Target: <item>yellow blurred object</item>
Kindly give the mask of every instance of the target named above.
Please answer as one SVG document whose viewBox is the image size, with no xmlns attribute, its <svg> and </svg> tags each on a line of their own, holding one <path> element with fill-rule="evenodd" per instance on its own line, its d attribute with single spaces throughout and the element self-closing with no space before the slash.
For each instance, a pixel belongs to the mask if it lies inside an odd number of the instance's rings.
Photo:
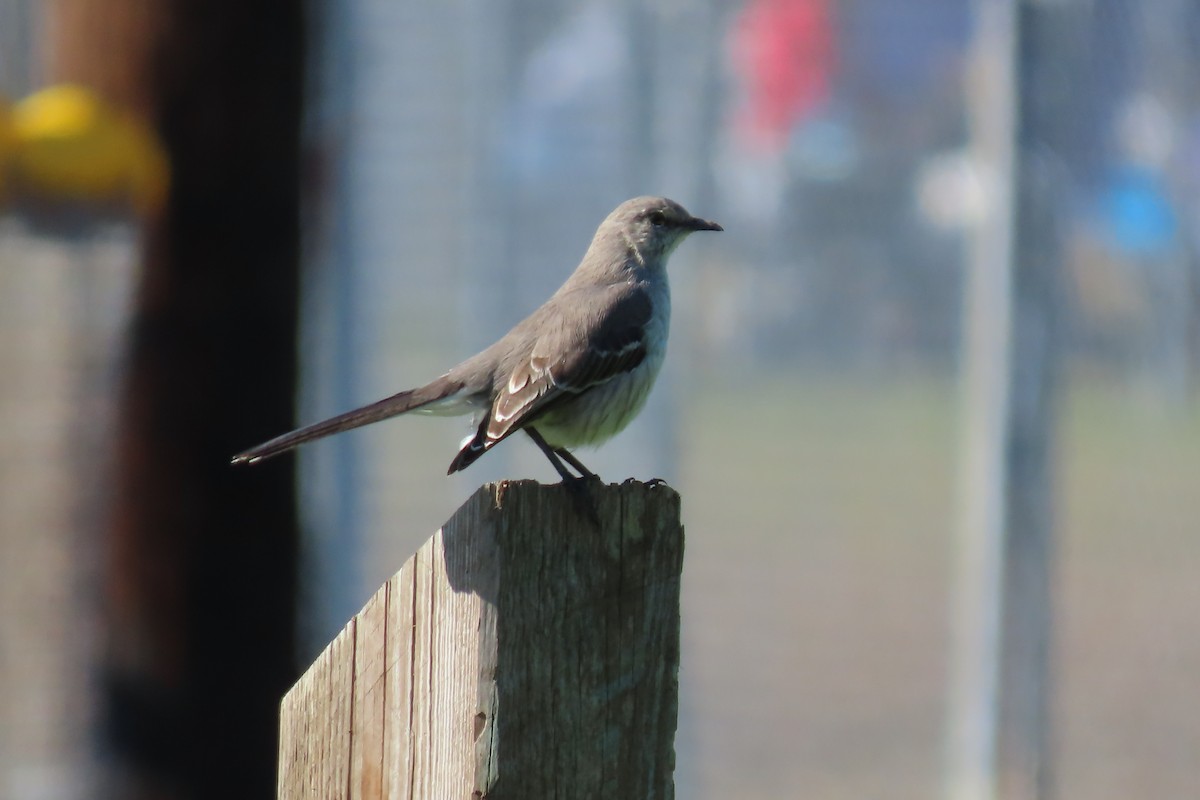
<svg viewBox="0 0 1200 800">
<path fill-rule="evenodd" d="M 57 85 L 38 92 L 18 102 L 12 112 L 13 148 L 7 163 L 14 193 L 23 192 L 43 199 L 105 204 L 128 202 L 138 213 L 148 213 L 163 207 L 170 174 L 165 154 L 154 133 L 139 121 L 111 107 L 87 89 L 72 85 Z"/>
</svg>

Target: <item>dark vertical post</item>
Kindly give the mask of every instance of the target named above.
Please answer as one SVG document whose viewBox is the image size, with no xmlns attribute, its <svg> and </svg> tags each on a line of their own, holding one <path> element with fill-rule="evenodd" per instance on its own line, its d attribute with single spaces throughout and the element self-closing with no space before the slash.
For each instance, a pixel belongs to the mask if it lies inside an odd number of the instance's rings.
<svg viewBox="0 0 1200 800">
<path fill-rule="evenodd" d="M 304 2 L 245 3 L 229 0 L 160 0 L 149 69 L 138 73 L 172 163 L 169 207 L 153 228 L 132 316 L 121 400 L 114 512 L 109 526 L 105 671 L 109 750 L 132 785 L 130 797 L 261 798 L 273 792 L 278 698 L 295 677 L 293 643 L 297 537 L 293 472 L 286 468 L 251 474 L 229 469 L 229 454 L 291 424 L 295 378 Z M 134 13 L 147 2 L 104 3 L 106 16 Z"/>
</svg>

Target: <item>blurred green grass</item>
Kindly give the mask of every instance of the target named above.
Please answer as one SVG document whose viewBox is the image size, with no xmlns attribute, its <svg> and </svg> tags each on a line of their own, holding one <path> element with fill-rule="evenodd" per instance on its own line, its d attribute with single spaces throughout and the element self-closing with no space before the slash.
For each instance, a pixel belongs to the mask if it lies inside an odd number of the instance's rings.
<svg viewBox="0 0 1200 800">
<path fill-rule="evenodd" d="M 696 721 L 681 741 L 680 790 L 692 797 L 931 797 L 940 792 L 957 483 L 959 415 L 957 387 L 950 378 L 898 375 L 875 381 L 845 376 L 770 377 L 750 375 L 733 382 L 696 386 L 682 424 L 684 517 L 689 531 L 684 581 L 684 719 Z M 1071 380 L 1060 405 L 1057 475 L 1058 562 L 1056 566 L 1055 713 L 1062 797 L 1199 796 L 1193 755 L 1200 750 L 1200 634 L 1194 615 L 1200 606 L 1200 406 L 1170 407 L 1143 388 L 1093 377 Z"/>
</svg>

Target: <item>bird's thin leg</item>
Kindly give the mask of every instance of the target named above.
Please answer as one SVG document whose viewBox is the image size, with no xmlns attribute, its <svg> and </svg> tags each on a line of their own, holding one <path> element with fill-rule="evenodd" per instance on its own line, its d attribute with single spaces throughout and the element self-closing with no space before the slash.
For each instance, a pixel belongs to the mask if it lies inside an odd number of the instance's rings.
<svg viewBox="0 0 1200 800">
<path fill-rule="evenodd" d="M 585 466 L 565 448 L 556 448 L 555 453 L 577 471 L 585 478 L 594 478 L 598 477 L 595 473 L 591 471 Z"/>
<path fill-rule="evenodd" d="M 578 513 L 598 527 L 600 523 L 595 503 L 588 488 L 587 479 L 596 477 L 563 448 L 552 448 L 533 427 L 524 427 L 525 431 L 546 456 L 563 479 L 563 485 L 569 492 Z M 577 469 L 581 472 L 581 476 L 572 475 L 560 459 L 560 455 L 564 457 Z"/>
<path fill-rule="evenodd" d="M 579 480 L 579 477 L 572 475 L 563 463 L 555 449 L 551 447 L 537 431 L 531 427 L 525 427 L 524 430 L 529 437 L 533 440 L 565 482 L 570 483 Z M 574 461 L 573 457 L 569 460 Z"/>
</svg>

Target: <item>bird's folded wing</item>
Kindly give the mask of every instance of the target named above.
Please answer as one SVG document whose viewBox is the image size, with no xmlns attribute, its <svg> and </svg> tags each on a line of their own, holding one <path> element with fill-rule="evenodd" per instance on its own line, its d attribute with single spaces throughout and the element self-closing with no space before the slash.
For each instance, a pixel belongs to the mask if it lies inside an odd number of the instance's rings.
<svg viewBox="0 0 1200 800">
<path fill-rule="evenodd" d="M 515 366 L 504 385 L 499 388 L 486 429 L 488 443 L 498 442 L 558 403 L 634 370 L 646 356 L 646 327 L 651 318 L 653 307 L 649 295 L 639 288 L 623 285 L 571 292 L 546 310 L 555 318 L 541 321 L 541 332 L 528 358 Z"/>
</svg>

